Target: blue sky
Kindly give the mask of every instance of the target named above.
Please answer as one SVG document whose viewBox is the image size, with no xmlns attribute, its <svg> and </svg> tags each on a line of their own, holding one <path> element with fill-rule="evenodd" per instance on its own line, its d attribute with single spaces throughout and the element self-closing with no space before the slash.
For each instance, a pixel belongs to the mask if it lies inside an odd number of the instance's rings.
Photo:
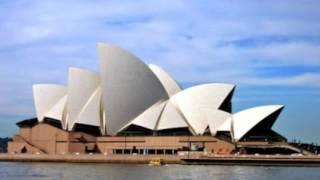
<svg viewBox="0 0 320 180">
<path fill-rule="evenodd" d="M 144 1 L 68 0 L 62 1 L 32 0 L 0 0 L 0 136 L 10 136 L 18 131 L 14 124 L 19 120 L 35 116 L 32 97 L 32 85 L 38 83 L 66 83 L 68 67 L 73 66 L 98 71 L 96 42 L 101 41 L 112 43 L 130 50 L 147 63 L 153 63 L 161 66 L 173 75 L 182 86 L 186 87 L 197 84 L 211 82 L 235 83 L 237 87 L 233 102 L 235 112 L 258 105 L 273 104 L 284 104 L 286 108 L 273 128 L 290 139 L 296 138 L 304 141 L 320 143 L 320 2 L 316 0 L 291 1 L 281 0 L 220 1 L 206 0 L 182 1 L 178 0 Z"/>
</svg>

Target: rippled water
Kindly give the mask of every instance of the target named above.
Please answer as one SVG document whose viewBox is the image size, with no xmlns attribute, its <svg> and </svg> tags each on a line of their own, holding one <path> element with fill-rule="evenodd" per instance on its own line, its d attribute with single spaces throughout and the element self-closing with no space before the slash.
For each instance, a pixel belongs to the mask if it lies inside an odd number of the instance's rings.
<svg viewBox="0 0 320 180">
<path fill-rule="evenodd" d="M 303 179 L 320 179 L 320 168 L 314 167 L 263 167 L 241 166 L 196 166 L 174 165 L 169 165 L 158 167 L 151 167 L 147 165 L 135 165 L 113 164 L 79 164 L 57 163 L 6 163 L 2 162 L 0 165 L 0 179 L 15 179 L 19 180 L 24 179 L 36 180 L 49 179 L 75 179 L 79 180 L 84 179 L 105 179 L 110 180 L 121 179 L 154 180 L 161 179 L 168 180 L 172 179 L 185 180 L 198 179 L 196 180 L 209 179 L 256 179 L 263 180 L 278 179 L 282 180 Z"/>
</svg>

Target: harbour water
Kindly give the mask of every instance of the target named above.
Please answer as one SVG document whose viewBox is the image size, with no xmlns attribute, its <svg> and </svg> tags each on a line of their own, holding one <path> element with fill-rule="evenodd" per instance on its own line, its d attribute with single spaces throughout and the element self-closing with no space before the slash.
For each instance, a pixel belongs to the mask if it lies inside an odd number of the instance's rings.
<svg viewBox="0 0 320 180">
<path fill-rule="evenodd" d="M 204 166 L 168 165 L 157 167 L 152 167 L 147 165 L 105 164 L 87 164 L 65 163 L 27 163 L 5 162 L 0 162 L 0 180 L 24 180 L 58 180 L 63 179 L 70 180 L 75 179 L 80 180 L 93 179 L 120 180 L 124 179 L 151 180 L 194 180 L 192 179 L 201 180 L 209 179 L 226 180 L 238 180 L 257 179 L 262 180 L 279 179 L 283 180 L 304 179 L 312 180 L 313 179 L 320 179 L 320 167 L 275 167 L 253 166 Z"/>
</svg>

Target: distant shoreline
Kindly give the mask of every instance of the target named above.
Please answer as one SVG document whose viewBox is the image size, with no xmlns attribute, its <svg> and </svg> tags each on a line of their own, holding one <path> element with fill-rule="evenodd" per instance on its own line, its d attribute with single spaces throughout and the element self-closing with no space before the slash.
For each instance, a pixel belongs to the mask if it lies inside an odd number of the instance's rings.
<svg viewBox="0 0 320 180">
<path fill-rule="evenodd" d="M 127 164 L 148 164 L 152 160 L 156 158 L 160 158 L 165 164 L 173 164 L 196 165 L 239 165 L 262 166 L 320 166 L 320 156 L 301 156 L 279 155 L 225 155 L 205 156 L 189 157 L 186 155 L 182 156 L 174 155 L 121 155 L 83 154 L 77 155 L 73 154 L 61 155 L 32 154 L 6 154 L 2 153 L 4 154 L 0 154 L 0 162 L 43 162 L 66 163 L 104 163 Z"/>
</svg>

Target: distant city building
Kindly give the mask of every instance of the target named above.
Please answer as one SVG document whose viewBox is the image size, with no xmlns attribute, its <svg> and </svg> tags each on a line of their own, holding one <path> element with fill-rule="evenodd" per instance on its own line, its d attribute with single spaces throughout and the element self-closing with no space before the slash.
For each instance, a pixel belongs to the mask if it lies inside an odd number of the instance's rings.
<svg viewBox="0 0 320 180">
<path fill-rule="evenodd" d="M 69 68 L 68 86 L 52 84 L 39 84 L 33 86 L 33 92 L 37 118 L 27 120 L 17 123 L 20 128 L 20 132 L 9 145 L 9 153 L 48 153 L 53 154 L 94 152 L 99 153 L 128 154 L 132 153 L 145 154 L 176 154 L 180 151 L 200 151 L 210 153 L 218 153 L 227 154 L 244 151 L 247 153 L 252 152 L 269 153 L 289 153 L 300 152 L 296 148 L 289 145 L 284 137 L 271 129 L 283 108 L 283 105 L 271 105 L 256 107 L 232 114 L 232 97 L 235 90 L 235 85 L 230 84 L 212 83 L 195 86 L 183 90 L 174 79 L 160 67 L 153 65 L 146 65 L 138 58 L 126 50 L 104 43 L 98 43 L 98 49 L 100 64 L 100 73 L 92 72 L 84 69 Z"/>
</svg>

